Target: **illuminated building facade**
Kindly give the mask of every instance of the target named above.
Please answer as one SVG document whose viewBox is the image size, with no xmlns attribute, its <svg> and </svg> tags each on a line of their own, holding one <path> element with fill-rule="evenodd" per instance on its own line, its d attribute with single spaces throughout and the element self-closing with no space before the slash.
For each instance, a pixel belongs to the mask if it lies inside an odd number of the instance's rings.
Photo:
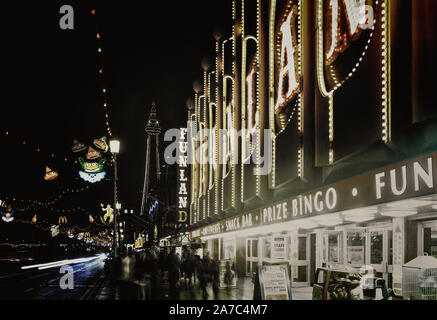
<svg viewBox="0 0 437 320">
<path fill-rule="evenodd" d="M 437 243 L 437 109 L 432 104 L 432 88 L 425 75 L 435 71 L 434 55 L 436 47 L 433 31 L 437 22 L 427 17 L 437 4 L 430 0 L 411 1 L 389 0 L 234 0 L 226 2 L 230 4 L 229 29 L 227 35 L 216 39 L 216 54 L 214 67 L 204 71 L 202 89 L 195 93 L 195 106 L 189 117 L 188 130 L 198 134 L 197 138 L 192 137 L 191 158 L 197 160 L 191 165 L 190 198 L 191 237 L 206 243 L 214 259 L 235 259 L 239 276 L 252 276 L 257 266 L 264 263 L 289 262 L 293 286 L 312 284 L 316 267 L 336 264 L 357 267 L 370 264 L 396 293 L 402 294 L 402 265 L 416 257 L 424 254 L 435 255 Z M 271 159 L 271 170 L 265 175 L 258 170 Z M 264 142 L 272 141 L 270 149 Z"/>
</svg>

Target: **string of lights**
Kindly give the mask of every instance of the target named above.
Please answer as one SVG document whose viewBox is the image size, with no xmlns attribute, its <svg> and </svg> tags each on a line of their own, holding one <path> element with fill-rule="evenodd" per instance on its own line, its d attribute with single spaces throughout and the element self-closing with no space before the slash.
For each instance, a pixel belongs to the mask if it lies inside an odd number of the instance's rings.
<svg viewBox="0 0 437 320">
<path fill-rule="evenodd" d="M 110 125 L 109 109 L 108 96 L 108 89 L 106 88 L 105 75 L 103 63 L 104 59 L 103 58 L 103 47 L 102 34 L 100 30 L 98 21 L 97 19 L 96 10 L 92 9 L 91 13 L 95 18 L 96 30 L 97 48 L 98 66 L 97 71 L 101 84 L 101 88 L 100 88 L 103 98 L 103 106 L 105 113 L 105 124 L 107 133 L 111 139 L 112 136 L 112 131 Z"/>
<path fill-rule="evenodd" d="M 51 208 L 49 213 L 52 217 L 55 214 L 59 215 L 58 218 L 58 224 L 68 225 L 71 224 L 71 219 L 78 216 L 76 214 L 83 214 L 83 216 L 88 216 L 89 228 L 93 226 L 108 228 L 108 225 L 103 223 L 99 222 L 99 220 L 94 218 L 95 217 L 101 216 L 101 214 L 92 213 L 88 210 L 80 207 L 75 208 L 65 209 L 55 209 Z M 42 217 L 47 216 L 48 211 L 43 213 L 39 212 L 35 212 L 37 213 L 32 213 L 33 217 L 30 219 L 15 219 L 11 222 L 20 223 L 26 223 L 38 225 L 38 223 L 45 223 L 53 225 L 53 223 L 50 223 L 41 218 Z"/>
<path fill-rule="evenodd" d="M 89 185 L 86 186 L 81 188 L 75 189 L 73 189 L 69 188 L 64 190 L 54 198 L 52 200 L 44 202 L 45 201 L 31 200 L 11 199 L 12 201 L 17 202 L 24 204 L 27 204 L 27 206 L 19 208 L 17 211 L 19 211 L 23 212 L 31 209 L 32 208 L 39 206 L 48 208 L 61 200 L 65 197 L 70 194 L 79 193 L 86 191 L 90 189 Z M 4 199 L 9 200 L 7 196 L 6 198 Z"/>
<path fill-rule="evenodd" d="M 63 227 L 58 229 L 57 235 L 61 234 L 64 235 L 69 235 L 76 234 L 76 238 L 81 238 L 78 233 L 85 233 L 82 238 L 84 241 L 87 238 L 99 238 L 103 242 L 110 242 L 110 239 L 106 239 L 102 236 L 100 236 L 102 230 L 94 230 L 92 224 L 87 227 L 83 228 L 75 226 L 69 226 Z M 53 226 L 57 226 L 52 223 L 42 220 L 37 221 L 39 222 L 34 222 L 27 220 L 20 219 L 16 219 L 12 223 L 30 224 L 39 229 L 45 231 L 52 231 Z M 102 224 L 98 226 L 103 226 Z"/>
<path fill-rule="evenodd" d="M 21 138 L 23 137 L 17 137 L 17 144 L 22 145 L 23 147 L 28 149 L 28 151 L 34 152 L 38 154 L 40 154 L 44 153 L 43 149 L 32 141 L 31 139 Z M 58 155 L 52 152 L 47 152 L 48 155 L 47 160 L 60 160 L 64 162 L 68 162 L 72 159 L 65 155 Z M 13 136 L 10 131 L 4 130 L 0 132 L 1 136 L 4 137 L 9 138 L 11 141 L 13 138 Z M 78 161 L 72 161 L 76 163 Z"/>
</svg>

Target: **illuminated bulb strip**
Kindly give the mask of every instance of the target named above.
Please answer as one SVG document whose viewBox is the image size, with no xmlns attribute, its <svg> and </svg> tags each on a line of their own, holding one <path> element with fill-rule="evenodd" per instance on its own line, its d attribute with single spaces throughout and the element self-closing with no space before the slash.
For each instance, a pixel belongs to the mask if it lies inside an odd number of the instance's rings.
<svg viewBox="0 0 437 320">
<path fill-rule="evenodd" d="M 260 108 L 260 77 L 259 73 L 260 67 L 260 59 L 261 61 L 260 52 L 260 24 L 261 14 L 260 1 L 262 0 L 257 0 L 257 25 L 256 34 L 257 44 L 256 63 L 257 67 L 256 74 L 256 108 L 259 112 Z M 260 158 L 261 146 L 260 122 L 258 121 L 256 131 L 258 135 L 257 144 L 256 160 L 257 168 L 260 168 L 259 162 Z M 257 174 L 256 179 L 256 195 L 259 196 L 261 195 L 260 188 L 261 190 L 261 176 Z"/>
<path fill-rule="evenodd" d="M 191 115 L 192 127 L 192 133 L 193 137 L 191 137 L 192 145 L 192 163 L 193 163 L 191 168 L 192 176 L 191 191 L 192 189 L 191 200 L 191 207 L 193 208 L 191 216 L 192 216 L 193 224 L 196 224 L 198 220 L 197 199 L 198 174 L 198 170 L 197 168 L 198 164 L 196 158 L 196 152 L 197 140 L 195 136 L 197 133 L 197 115 L 199 114 L 198 105 L 198 95 L 199 94 L 195 93 L 194 98 L 195 103 L 194 110 L 194 114 Z"/>
<path fill-rule="evenodd" d="M 292 120 L 297 107 L 298 111 L 298 130 L 300 134 L 303 134 L 303 93 L 298 94 L 297 100 L 289 117 L 286 123 L 283 123 L 283 128 L 275 135 L 275 107 L 274 94 L 275 90 L 274 86 L 275 72 L 275 48 L 280 46 L 275 46 L 275 26 L 276 4 L 276 0 L 272 0 L 270 11 L 270 27 L 269 31 L 270 51 L 270 56 L 269 67 L 270 73 L 269 77 L 270 81 L 269 86 L 270 95 L 269 112 L 270 128 L 272 132 L 273 141 L 272 142 L 273 153 L 272 157 L 273 163 L 272 162 L 271 187 L 276 188 L 276 138 L 285 131 Z M 298 28 L 297 32 L 298 36 L 298 73 L 301 77 L 303 73 L 302 67 L 303 63 L 302 46 L 302 0 L 299 0 L 298 5 Z M 303 146 L 301 145 L 298 150 L 298 172 L 300 178 L 303 173 Z M 293 3 L 288 3 L 288 9 L 291 10 Z M 286 17 L 283 17 L 282 22 L 285 22 Z M 276 49 L 278 55 L 280 55 L 279 49 Z"/>
<path fill-rule="evenodd" d="M 241 174 L 240 180 L 241 180 L 240 186 L 240 190 L 241 202 L 244 203 L 244 187 L 245 183 L 244 174 L 244 168 L 245 166 L 243 162 L 247 158 L 246 151 L 246 77 L 247 69 L 246 71 L 247 57 L 247 41 L 245 35 L 245 1 L 241 0 L 241 28 L 242 50 L 242 55 L 241 78 L 241 109 L 241 123 L 242 137 L 241 141 L 242 145 Z"/>
<path fill-rule="evenodd" d="M 334 162 L 334 151 L 333 147 L 334 137 L 334 97 L 333 92 L 329 97 L 329 146 L 330 144 L 329 153 L 329 164 L 333 164 Z"/>
<path fill-rule="evenodd" d="M 209 85 L 208 78 L 209 80 L 208 72 L 204 70 L 204 92 L 203 97 L 204 95 L 203 106 L 203 126 L 202 130 L 203 130 L 201 142 L 202 146 L 202 160 L 201 164 L 202 170 L 202 188 L 201 197 L 206 197 L 207 199 L 209 195 L 208 188 L 208 167 L 205 153 L 206 153 L 207 144 L 206 141 L 206 135 L 205 133 L 208 128 L 208 124 L 207 111 L 209 99 Z M 204 198 L 202 201 L 202 214 L 203 220 L 207 218 L 208 213 L 206 209 L 206 199 Z"/>
<path fill-rule="evenodd" d="M 225 75 L 225 46 L 228 41 L 228 39 L 223 41 L 222 46 L 222 78 L 223 83 L 222 90 L 222 127 L 227 129 L 226 124 L 227 122 L 226 117 L 227 95 L 227 79 Z M 225 161 L 226 156 L 224 150 L 222 150 L 223 157 L 225 158 L 221 159 L 222 164 L 223 162 L 222 169 L 221 194 L 221 210 L 223 213 L 224 209 L 224 177 L 226 176 Z M 220 136 L 220 140 L 221 139 L 225 138 Z"/>
<path fill-rule="evenodd" d="M 386 143 L 391 142 L 391 109 L 390 76 L 390 70 L 391 66 L 390 59 L 391 52 L 390 35 L 390 10 L 388 0 L 383 0 L 381 4 L 382 8 L 382 20 L 381 31 L 382 35 L 381 40 L 381 58 L 382 78 L 381 82 L 382 92 L 382 140 Z"/>
<path fill-rule="evenodd" d="M 270 13 L 269 38 L 269 46 L 270 50 L 269 59 L 269 95 L 270 99 L 269 104 L 269 119 L 270 125 L 269 125 L 272 135 L 272 168 L 270 184 L 273 189 L 276 185 L 276 148 L 275 125 L 275 111 L 274 113 L 275 105 L 274 97 L 275 65 L 275 24 L 276 4 L 276 0 L 271 0 Z"/>
<path fill-rule="evenodd" d="M 298 152 L 298 177 L 302 178 L 303 174 L 303 164 L 304 166 L 303 157 L 303 151 L 304 147 L 303 142 L 303 108 L 304 106 L 303 101 L 304 97 L 302 91 L 298 96 L 298 108 L 299 112 L 298 119 L 298 131 L 301 136 L 300 145 Z M 303 62 L 302 61 L 302 1 L 304 0 L 299 0 L 298 3 L 298 73 L 301 78 L 303 74 L 302 69 Z"/>
<path fill-rule="evenodd" d="M 203 121 L 205 125 L 207 122 L 207 115 L 206 117 L 207 111 L 207 105 L 208 99 L 207 94 L 208 90 L 207 83 L 207 77 L 208 79 L 207 71 L 204 71 L 204 75 L 203 88 L 204 86 L 203 96 L 204 100 L 203 101 Z"/>
<path fill-rule="evenodd" d="M 215 160 L 216 164 L 215 173 L 215 194 L 214 213 L 216 216 L 219 212 L 219 204 L 218 200 L 219 194 L 219 174 L 220 163 L 219 158 L 220 152 L 219 135 L 219 131 L 221 127 L 220 125 L 219 108 L 219 99 L 220 101 L 219 92 L 219 82 L 220 76 L 219 63 L 218 63 L 220 52 L 220 42 L 216 40 L 216 74 L 215 72 L 216 79 L 216 83 L 215 87 L 216 89 L 215 98 L 216 102 L 215 117 L 216 129 L 214 133 L 215 135 L 215 144 L 216 142 L 215 151 Z"/>
<path fill-rule="evenodd" d="M 232 192 L 231 199 L 232 207 L 236 207 L 236 171 L 235 158 L 236 148 L 238 150 L 238 138 L 234 136 L 234 143 L 234 147 L 231 152 L 231 165 L 232 187 Z M 233 57 L 232 68 L 232 75 L 233 79 L 236 79 L 236 37 L 236 24 L 233 25 L 232 32 L 232 53 Z M 235 85 L 235 80 L 232 83 L 232 105 L 235 111 L 236 92 Z M 235 22 L 236 16 L 236 2 L 237 1 L 233 0 L 233 18 Z M 236 112 L 233 112 L 233 129 L 236 129 L 237 120 L 236 117 Z"/>
<path fill-rule="evenodd" d="M 367 53 L 370 43 L 373 38 L 374 32 L 374 27 L 377 21 L 375 17 L 373 24 L 372 31 L 370 35 L 364 50 L 359 60 L 359 61 L 345 79 L 337 84 L 331 91 L 327 90 L 325 79 L 325 72 L 324 70 L 325 66 L 324 43 L 323 20 L 324 22 L 323 5 L 323 0 L 318 0 L 317 19 L 318 19 L 317 26 L 317 70 L 319 87 L 320 91 L 324 97 L 328 97 L 343 86 L 343 84 L 353 77 Z M 378 6 L 380 0 L 375 0 L 375 6 Z"/>
<path fill-rule="evenodd" d="M 330 145 L 329 156 L 329 162 L 331 165 L 334 161 L 334 152 L 333 148 L 334 134 L 334 121 L 333 123 L 334 112 L 333 114 L 334 106 L 333 96 L 336 91 L 341 88 L 343 84 L 351 78 L 356 73 L 368 51 L 369 46 L 374 34 L 374 27 L 377 21 L 375 17 L 373 24 L 372 31 L 370 35 L 366 46 L 358 62 L 355 66 L 352 71 L 344 80 L 340 82 L 334 77 L 336 85 L 331 91 L 327 90 L 325 79 L 325 63 L 324 40 L 324 27 L 323 0 L 318 0 L 317 13 L 317 46 L 316 50 L 317 54 L 317 77 L 320 91 L 323 97 L 329 97 L 329 141 Z M 375 0 L 375 4 L 376 8 L 379 4 L 379 0 Z M 332 74 L 332 69 L 329 70 Z"/>
</svg>

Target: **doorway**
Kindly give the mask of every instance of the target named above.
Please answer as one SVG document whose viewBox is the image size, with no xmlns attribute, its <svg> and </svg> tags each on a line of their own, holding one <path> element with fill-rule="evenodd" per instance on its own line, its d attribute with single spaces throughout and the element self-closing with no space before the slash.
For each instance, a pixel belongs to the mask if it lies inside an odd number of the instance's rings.
<svg viewBox="0 0 437 320">
<path fill-rule="evenodd" d="M 392 256 L 393 248 L 393 234 L 392 229 L 376 228 L 369 228 L 367 232 L 366 243 L 366 254 L 367 258 L 366 260 L 367 264 L 371 266 L 375 271 L 377 276 L 385 279 L 389 287 L 391 287 L 392 278 L 393 270 L 393 260 Z"/>
<path fill-rule="evenodd" d="M 310 251 L 311 244 L 310 235 L 296 235 L 294 243 L 294 255 L 295 259 L 292 259 L 292 286 L 297 287 L 309 286 L 311 279 L 310 273 L 311 255 Z"/>
<path fill-rule="evenodd" d="M 259 259 L 258 248 L 259 241 L 255 238 L 248 238 L 250 239 L 246 239 L 246 276 L 252 277 L 256 272 L 258 264 Z"/>
<path fill-rule="evenodd" d="M 429 222 L 425 222 L 418 225 L 419 229 L 418 235 L 419 237 L 418 241 L 419 245 L 419 256 L 422 256 L 426 254 L 433 257 L 437 258 L 437 221 L 433 221 Z"/>
</svg>

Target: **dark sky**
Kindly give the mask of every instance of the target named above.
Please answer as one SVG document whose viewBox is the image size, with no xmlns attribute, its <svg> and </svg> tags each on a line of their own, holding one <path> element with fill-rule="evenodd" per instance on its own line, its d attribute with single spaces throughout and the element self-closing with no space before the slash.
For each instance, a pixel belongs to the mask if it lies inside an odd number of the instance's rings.
<svg viewBox="0 0 437 320">
<path fill-rule="evenodd" d="M 144 127 L 152 100 L 157 102 L 160 120 L 164 129 L 183 126 L 186 119 L 186 100 L 193 96 L 192 83 L 202 78 L 201 61 L 205 56 L 213 60 L 214 46 L 213 31 L 218 27 L 228 27 L 230 19 L 230 1 L 215 0 L 163 1 L 83 1 L 48 1 L 2 2 L 0 6 L 0 27 L 2 31 L 1 89 L 0 140 L 2 148 L 0 182 L 0 197 L 12 197 L 45 201 L 51 199 L 64 189 L 85 186 L 84 182 L 77 179 L 78 167 L 62 160 L 65 156 L 75 160 L 70 150 L 74 138 L 87 143 L 105 135 L 103 100 L 99 81 L 96 33 L 96 18 L 102 35 L 104 67 L 112 131 L 122 144 L 119 163 L 121 201 L 130 206 L 139 206 L 144 173 L 145 141 Z M 56 205 L 60 208 L 79 207 L 98 209 L 98 203 L 112 200 L 112 182 L 104 182 L 79 195 L 67 197 Z M 61 30 L 59 26 L 60 7 L 65 4 L 73 6 L 75 13 L 75 30 Z M 53 183 L 43 182 L 43 176 L 46 163 L 60 171 L 61 177 Z M 96 9 L 97 17 L 90 15 L 91 9 Z M 42 152 L 34 152 L 38 146 Z M 4 131 L 10 132 L 6 138 Z"/>
</svg>

